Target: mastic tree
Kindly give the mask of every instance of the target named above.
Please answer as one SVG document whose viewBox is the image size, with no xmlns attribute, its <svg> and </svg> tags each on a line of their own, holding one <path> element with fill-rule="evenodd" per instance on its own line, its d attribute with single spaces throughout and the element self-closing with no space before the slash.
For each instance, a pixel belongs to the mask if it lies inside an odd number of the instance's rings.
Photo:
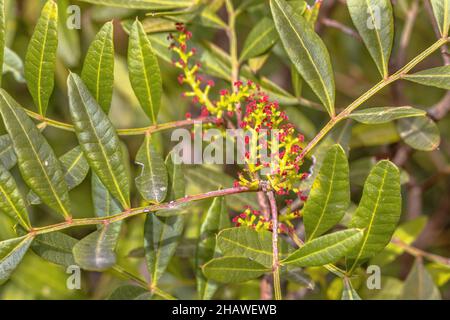
<svg viewBox="0 0 450 320">
<path fill-rule="evenodd" d="M 3 76 L 0 98 L 1 131 L 0 142 L 0 293 L 2 299 L 284 299 L 440 299 L 449 297 L 450 264 L 449 255 L 450 92 L 450 59 L 449 52 L 450 0 L 349 0 L 345 1 L 261 0 L 134 0 L 26 1 L 0 0 L 0 64 Z M 223 158 L 234 131 L 246 132 L 240 146 L 232 145 L 233 162 Z M 184 131 L 189 139 L 176 144 Z"/>
</svg>

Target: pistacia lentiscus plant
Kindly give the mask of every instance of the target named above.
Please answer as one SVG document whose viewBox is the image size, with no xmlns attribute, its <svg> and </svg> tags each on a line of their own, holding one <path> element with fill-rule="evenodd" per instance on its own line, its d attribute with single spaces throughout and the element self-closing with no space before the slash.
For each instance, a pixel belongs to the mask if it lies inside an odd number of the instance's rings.
<svg viewBox="0 0 450 320">
<path fill-rule="evenodd" d="M 22 298 L 199 299 L 226 298 L 297 299 L 305 298 L 354 299 L 438 299 L 449 296 L 447 284 L 450 277 L 448 230 L 449 154 L 448 139 L 440 139 L 449 135 L 450 77 L 449 38 L 450 0 L 369 1 L 205 0 L 124 1 L 113 0 L 53 1 L 0 1 L 0 65 L 5 75 L 0 93 L 0 113 L 4 127 L 0 142 L 0 297 L 4 299 Z M 231 132 L 243 134 L 236 145 Z M 175 145 L 185 132 L 189 138 Z M 100 272 L 94 282 L 91 271 Z"/>
</svg>

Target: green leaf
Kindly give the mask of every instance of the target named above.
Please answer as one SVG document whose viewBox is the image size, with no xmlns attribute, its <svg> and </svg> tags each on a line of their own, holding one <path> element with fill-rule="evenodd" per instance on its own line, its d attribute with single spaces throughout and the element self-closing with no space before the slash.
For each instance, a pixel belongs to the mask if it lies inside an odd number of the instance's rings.
<svg viewBox="0 0 450 320">
<path fill-rule="evenodd" d="M 303 210 L 303 214 L 306 233 L 309 241 L 321 235 L 337 224 L 343 217 L 350 203 L 349 167 L 347 158 L 345 153 L 340 145 L 334 145 L 328 150 L 318 175 L 314 181 L 310 194 Z"/>
<path fill-rule="evenodd" d="M 137 189 L 145 200 L 154 203 L 161 203 L 166 198 L 168 187 L 168 174 L 162 156 L 158 153 L 153 145 L 153 143 L 151 135 L 146 135 L 145 139 L 136 156 L 136 162 L 141 168 L 141 173 L 135 180 Z"/>
<path fill-rule="evenodd" d="M 207 279 L 202 272 L 201 268 L 205 263 L 219 255 L 219 247 L 218 249 L 216 238 L 219 231 L 230 225 L 230 222 L 226 210 L 225 199 L 222 197 L 218 198 L 215 198 L 208 210 L 201 226 L 199 240 L 197 245 L 195 265 L 196 265 L 196 271 L 197 291 L 201 300 L 211 300 L 219 285 L 214 281 Z"/>
<path fill-rule="evenodd" d="M 439 290 L 433 280 L 431 276 L 424 266 L 422 261 L 416 260 L 408 276 L 405 281 L 403 290 L 403 294 L 402 299 L 409 300 L 441 300 L 442 298 Z"/>
<path fill-rule="evenodd" d="M 16 155 L 14 151 L 12 142 L 8 134 L 7 134 L 0 136 L 0 164 L 1 164 L 7 169 L 5 170 L 9 170 L 16 165 L 17 161 L 17 159 Z"/>
<path fill-rule="evenodd" d="M 169 263 L 175 252 L 183 232 L 185 217 L 182 215 L 177 215 L 166 217 L 160 217 L 153 214 L 147 215 L 144 230 L 144 246 L 146 255 L 147 267 L 150 273 L 152 285 L 156 286 L 159 280 L 166 270 Z"/>
<path fill-rule="evenodd" d="M 67 185 L 69 191 L 73 189 L 82 183 L 86 177 L 89 171 L 89 166 L 81 148 L 77 146 L 63 155 L 59 159 L 61 163 L 64 174 L 64 179 Z M 32 191 L 30 191 L 27 197 L 31 204 L 36 205 L 41 203 L 40 198 Z"/>
<path fill-rule="evenodd" d="M 231 228 L 223 230 L 217 235 L 217 243 L 223 255 L 228 256 L 233 256 L 237 257 L 240 256 L 247 257 L 269 268 L 272 266 L 273 255 L 272 250 L 272 233 L 268 231 L 264 230 L 257 231 L 251 228 L 245 227 L 240 227 L 238 228 Z M 279 250 L 280 256 L 288 251 L 287 244 L 280 237 L 279 242 Z"/>
<path fill-rule="evenodd" d="M 347 230 L 340 231 L 325 235 L 310 241 L 283 260 L 282 263 L 287 265 L 291 264 L 300 267 L 321 266 L 335 262 L 346 255 L 351 250 L 355 248 L 360 242 L 363 236 L 363 230 L 357 229 L 349 229 Z"/>
<path fill-rule="evenodd" d="M 48 0 L 42 11 L 27 50 L 25 61 L 25 77 L 27 81 L 28 88 L 38 109 L 39 114 L 45 115 L 49 100 L 54 87 L 54 75 L 56 64 L 56 55 L 58 43 L 58 9 L 57 4 L 52 0 Z"/>
<path fill-rule="evenodd" d="M 149 291 L 141 287 L 132 285 L 124 285 L 115 289 L 108 298 L 108 300 L 150 300 L 151 294 Z"/>
<path fill-rule="evenodd" d="M 113 223 L 111 224 L 105 225 L 98 230 L 90 234 L 78 242 L 73 248 L 73 255 L 76 263 L 83 269 L 93 271 L 103 271 L 108 269 L 115 265 L 116 261 L 115 248 L 117 240 L 117 227 L 121 225 L 117 223 Z"/>
<path fill-rule="evenodd" d="M 208 279 L 223 283 L 238 283 L 257 278 L 267 272 L 270 272 L 271 269 L 264 266 L 246 257 L 224 257 L 213 259 L 203 266 L 203 272 Z"/>
<path fill-rule="evenodd" d="M 100 30 L 91 44 L 88 51 L 85 59 L 81 76 L 84 82 L 98 103 L 106 114 L 108 114 L 111 104 L 113 91 L 114 77 L 114 63 L 113 22 L 107 22 Z"/>
<path fill-rule="evenodd" d="M 437 21 L 440 32 L 443 37 L 447 37 L 448 35 L 450 24 L 450 0 L 431 0 L 433 11 Z"/>
<path fill-rule="evenodd" d="M 0 112 L 3 117 L 7 131 L 12 139 L 14 149 L 18 159 L 19 168 L 22 176 L 29 187 L 51 208 L 61 214 L 66 218 L 70 217 L 70 204 L 67 185 L 64 180 L 64 175 L 60 164 L 56 156 L 50 146 L 36 126 L 17 102 L 5 91 L 1 89 L 0 94 Z"/>
<path fill-rule="evenodd" d="M 102 182 L 125 209 L 130 208 L 129 191 L 129 180 L 123 159 L 120 141 L 114 128 L 111 122 L 95 100 L 89 92 L 87 88 L 78 75 L 71 73 L 68 78 L 69 98 L 70 110 L 76 133 L 81 147 L 90 166 Z"/>
<path fill-rule="evenodd" d="M 412 74 L 408 75 L 404 75 L 403 78 L 404 79 L 427 86 L 431 86 L 447 90 L 450 90 L 450 65 L 446 66 L 438 67 L 425 70 Z"/>
<path fill-rule="evenodd" d="M 241 52 L 240 61 L 244 61 L 250 58 L 256 57 L 261 55 L 267 51 L 276 43 L 279 38 L 274 24 L 272 20 L 266 17 L 265 17 L 256 24 L 250 32 L 245 41 L 243 48 Z"/>
<path fill-rule="evenodd" d="M 16 183 L 12 175 L 8 172 L 4 166 L 0 164 L 0 212 L 10 216 L 16 221 L 17 221 L 27 230 L 31 229 L 31 226 L 28 215 L 24 199 L 23 198 L 20 193 Z"/>
<path fill-rule="evenodd" d="M 400 141 L 400 137 L 397 131 L 395 123 L 391 122 L 386 123 L 373 125 L 359 124 L 354 125 L 352 129 L 352 139 L 350 144 L 350 148 L 367 147 L 374 146 L 385 145 L 393 143 Z"/>
<path fill-rule="evenodd" d="M 365 124 L 377 124 L 386 123 L 397 119 L 414 117 L 425 116 L 426 112 L 422 110 L 407 106 L 402 107 L 377 107 L 361 110 L 356 111 L 350 114 L 349 118 Z"/>
<path fill-rule="evenodd" d="M 383 78 L 387 77 L 389 73 L 389 61 L 392 49 L 394 37 L 394 22 L 392 6 L 390 0 L 348 0 L 347 5 L 354 24 L 362 38 L 370 54 L 375 62 L 380 73 Z"/>
<path fill-rule="evenodd" d="M 344 286 L 342 294 L 341 300 L 361 300 L 361 299 L 356 291 L 353 287 L 351 282 L 346 276 L 344 279 L 343 277 L 343 282 Z"/>
<path fill-rule="evenodd" d="M 46 260 L 50 262 L 54 263 L 58 265 L 67 266 L 75 265 L 76 263 L 72 252 L 73 248 L 77 243 L 77 239 L 71 237 L 61 232 L 53 232 L 45 234 L 38 235 L 33 242 L 31 247 L 34 252 L 41 257 Z"/>
<path fill-rule="evenodd" d="M 6 24 L 5 9 L 5 5 L 4 0 L 0 0 L 0 88 L 1 86 L 2 79 L 4 60 L 5 50 L 6 50 L 5 46 Z"/>
<path fill-rule="evenodd" d="M 96 174 L 92 174 L 91 184 L 92 186 L 92 195 L 94 207 L 95 214 L 97 217 L 101 217 L 114 215 L 122 212 L 122 208 L 118 202 L 111 194 L 108 190 L 103 184 Z"/>
<path fill-rule="evenodd" d="M 161 75 L 157 58 L 153 51 L 152 46 L 140 22 L 136 20 L 133 25 L 131 30 L 129 43 L 128 56 L 128 63 L 130 75 L 130 80 L 134 91 L 143 109 L 154 125 L 157 123 L 157 117 L 160 105 L 162 90 L 162 82 Z"/>
<path fill-rule="evenodd" d="M 30 245 L 33 240 L 33 238 L 29 236 L 23 236 L 25 237 L 15 238 L 0 242 L 0 285 L 7 281 L 13 272 L 21 261 L 28 249 Z"/>
<path fill-rule="evenodd" d="M 437 126 L 434 121 L 424 115 L 423 117 L 417 117 L 409 119 L 401 119 L 397 124 L 397 129 L 400 136 L 407 144 L 415 149 L 425 151 L 430 151 L 434 150 L 439 146 L 441 141 L 440 136 L 439 130 Z"/>
<path fill-rule="evenodd" d="M 400 174 L 398 168 L 391 162 L 386 160 L 382 160 L 372 169 L 365 183 L 361 200 L 359 205 L 351 220 L 349 227 L 364 229 L 364 237 L 360 244 L 348 254 L 348 258 L 354 259 L 351 270 L 364 259 L 371 258 L 380 252 L 389 243 L 397 225 L 401 212 L 401 203 Z"/>
<path fill-rule="evenodd" d="M 73 23 L 74 17 L 73 7 L 71 7 L 71 3 L 67 0 L 58 0 L 57 2 L 59 7 L 58 24 L 58 41 L 57 56 L 64 62 L 66 66 L 71 68 L 78 66 L 81 54 L 81 50 L 80 39 L 78 30 L 71 25 Z"/>
<path fill-rule="evenodd" d="M 3 70 L 3 74 L 10 73 L 11 73 L 16 81 L 20 83 L 24 83 L 26 82 L 24 76 L 24 67 L 23 62 L 19 56 L 13 51 L 7 47 L 5 47 L 4 53 Z"/>
<path fill-rule="evenodd" d="M 135 9 L 152 10 L 163 10 L 187 8 L 195 4 L 194 0 L 80 0 L 80 1 L 94 4 L 101 5 L 116 7 Z"/>
<path fill-rule="evenodd" d="M 334 116 L 335 112 L 334 108 L 335 98 L 335 85 L 332 67 L 329 54 L 323 42 L 320 38 L 314 31 L 309 22 L 303 17 L 295 13 L 291 7 L 283 0 L 271 0 L 270 4 L 276 27 L 285 48 L 292 62 L 305 80 L 319 98 L 330 115 Z"/>
</svg>

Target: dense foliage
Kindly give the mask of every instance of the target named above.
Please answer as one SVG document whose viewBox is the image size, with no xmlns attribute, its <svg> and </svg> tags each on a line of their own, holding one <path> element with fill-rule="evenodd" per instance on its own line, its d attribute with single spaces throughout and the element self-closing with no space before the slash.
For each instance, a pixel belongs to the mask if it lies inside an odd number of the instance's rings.
<svg viewBox="0 0 450 320">
<path fill-rule="evenodd" d="M 0 65 L 4 69 L 0 99 L 0 299 L 436 299 L 449 298 L 450 262 L 449 256 L 450 170 L 450 59 L 449 52 L 450 0 L 349 0 L 345 1 L 261 0 L 88 0 L 72 1 L 0 0 Z M 235 132 L 244 133 L 237 145 L 229 144 Z"/>
</svg>

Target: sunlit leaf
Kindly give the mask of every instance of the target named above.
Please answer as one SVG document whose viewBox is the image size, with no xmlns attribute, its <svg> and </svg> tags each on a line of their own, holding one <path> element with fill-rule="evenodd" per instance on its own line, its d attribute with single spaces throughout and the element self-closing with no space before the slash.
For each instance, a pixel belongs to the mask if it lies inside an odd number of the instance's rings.
<svg viewBox="0 0 450 320">
<path fill-rule="evenodd" d="M 436 18 L 441 35 L 444 37 L 448 36 L 449 29 L 450 25 L 450 0 L 431 0 L 431 2 L 434 14 Z"/>
<path fill-rule="evenodd" d="M 70 204 L 67 185 L 64 180 L 64 174 L 59 161 L 48 143 L 36 126 L 17 102 L 5 91 L 1 89 L 0 94 L 0 112 L 2 115 L 8 132 L 12 140 L 15 152 L 17 156 L 19 168 L 23 178 L 29 187 L 50 207 L 67 218 L 70 217 Z"/>
<path fill-rule="evenodd" d="M 87 53 L 84 63 L 81 77 L 93 96 L 106 114 L 109 112 L 113 93 L 114 73 L 114 63 L 113 24 L 112 22 L 107 22 L 100 30 L 91 44 Z"/>
<path fill-rule="evenodd" d="M 431 151 L 435 149 L 439 146 L 441 141 L 440 136 L 439 130 L 437 126 L 434 121 L 429 118 L 425 116 L 408 119 L 402 119 L 398 121 L 397 125 L 397 129 L 399 134 L 403 141 L 415 149 L 420 150 L 427 151 Z"/>
<path fill-rule="evenodd" d="M 364 185 L 363 194 L 359 205 L 348 227 L 365 229 L 363 239 L 360 244 L 349 253 L 347 257 L 354 260 L 351 269 L 352 269 L 364 260 L 372 257 L 384 249 L 391 239 L 399 219 L 401 212 L 401 201 L 400 176 L 398 168 L 392 163 L 386 160 L 382 160 L 372 169 Z"/>
<path fill-rule="evenodd" d="M 111 122 L 95 100 L 89 92 L 87 88 L 78 75 L 71 73 L 68 79 L 70 110 L 76 133 L 81 147 L 90 166 L 98 176 L 102 182 L 125 209 L 130 207 L 129 192 L 129 181 L 123 161 L 121 146 L 116 132 Z"/>
<path fill-rule="evenodd" d="M 377 107 L 361 110 L 356 111 L 350 114 L 349 118 L 365 124 L 377 124 L 384 123 L 403 118 L 417 117 L 426 115 L 426 111 L 407 106 L 403 107 Z"/>
<path fill-rule="evenodd" d="M 5 9 L 5 5 L 4 0 L 0 0 L 0 86 L 1 86 L 3 70 L 4 63 L 5 47 L 5 38 L 6 24 Z"/>
<path fill-rule="evenodd" d="M 132 285 L 123 285 L 114 290 L 108 298 L 108 300 L 150 300 L 151 296 L 151 293 L 147 290 L 141 287 L 136 286 Z"/>
<path fill-rule="evenodd" d="M 157 123 L 157 118 L 159 110 L 162 92 L 162 83 L 159 65 L 156 56 L 153 51 L 151 43 L 146 34 L 140 22 L 136 20 L 133 25 L 130 34 L 128 53 L 128 63 L 130 74 L 130 80 L 134 91 L 143 109 L 154 125 Z"/>
<path fill-rule="evenodd" d="M 146 201 L 159 203 L 163 201 L 166 197 L 168 189 L 168 174 L 162 156 L 157 151 L 153 145 L 152 136 L 148 134 L 145 138 L 143 143 L 136 156 L 136 162 L 141 168 L 140 174 L 135 180 L 137 188 L 142 196 Z"/>
<path fill-rule="evenodd" d="M 16 238 L 0 242 L 0 285 L 7 281 L 11 274 L 16 268 L 21 261 L 28 249 L 30 245 L 33 240 L 33 238 L 29 236 L 23 236 L 25 237 Z"/>
<path fill-rule="evenodd" d="M 336 232 L 322 236 L 310 241 L 283 260 L 282 263 L 287 265 L 290 264 L 300 267 L 320 266 L 335 262 L 347 254 L 351 250 L 355 248 L 360 242 L 363 236 L 363 231 L 359 229 L 350 229 Z"/>
<path fill-rule="evenodd" d="M 56 63 L 56 55 L 58 43 L 58 8 L 56 2 L 49 0 L 44 7 L 29 44 L 25 60 L 25 76 L 29 90 L 37 107 L 40 114 L 45 115 L 49 100 L 53 90 L 54 84 L 54 75 Z"/>
<path fill-rule="evenodd" d="M 25 228 L 29 230 L 31 227 L 24 199 L 20 193 L 16 183 L 12 175 L 8 172 L 4 166 L 0 164 L 0 211 L 4 214 L 8 215 L 21 224 Z"/>
<path fill-rule="evenodd" d="M 314 181 L 312 188 L 303 210 L 304 221 L 308 242 L 316 237 L 321 235 L 337 224 L 343 217 L 350 203 L 349 168 L 347 158 L 344 151 L 340 145 L 334 145 L 329 149 L 321 166 L 319 174 Z"/>
<path fill-rule="evenodd" d="M 353 287 L 351 281 L 346 277 L 344 278 L 343 279 L 344 286 L 343 290 L 341 300 L 361 300 L 361 299 L 356 291 Z"/>
<path fill-rule="evenodd" d="M 383 78 L 387 78 L 389 71 L 389 61 L 392 49 L 394 34 L 394 22 L 392 6 L 390 0 L 348 0 L 347 5 L 354 24 L 362 38 L 366 46 L 377 66 L 379 71 Z"/>
<path fill-rule="evenodd" d="M 163 10 L 185 8 L 192 6 L 196 2 L 193 0 L 81 0 L 79 1 L 100 5 L 128 8 L 134 9 L 157 10 Z"/>
<path fill-rule="evenodd" d="M 246 257 L 223 257 L 221 258 L 216 258 L 210 261 L 202 267 L 204 273 L 207 278 L 222 283 L 238 283 L 257 278 L 269 271 L 272 270 Z"/>
<path fill-rule="evenodd" d="M 410 81 L 424 85 L 436 87 L 447 90 L 450 90 L 450 65 L 444 66 L 425 70 L 412 74 L 408 75 L 404 75 L 403 78 Z"/>
<path fill-rule="evenodd" d="M 329 54 L 323 42 L 313 29 L 305 18 L 295 13 L 291 7 L 283 0 L 271 0 L 270 4 L 276 27 L 285 48 L 292 62 L 302 76 L 319 98 L 328 112 L 332 117 L 335 113 L 334 107 L 335 99 L 335 85 L 333 72 Z"/>
</svg>

